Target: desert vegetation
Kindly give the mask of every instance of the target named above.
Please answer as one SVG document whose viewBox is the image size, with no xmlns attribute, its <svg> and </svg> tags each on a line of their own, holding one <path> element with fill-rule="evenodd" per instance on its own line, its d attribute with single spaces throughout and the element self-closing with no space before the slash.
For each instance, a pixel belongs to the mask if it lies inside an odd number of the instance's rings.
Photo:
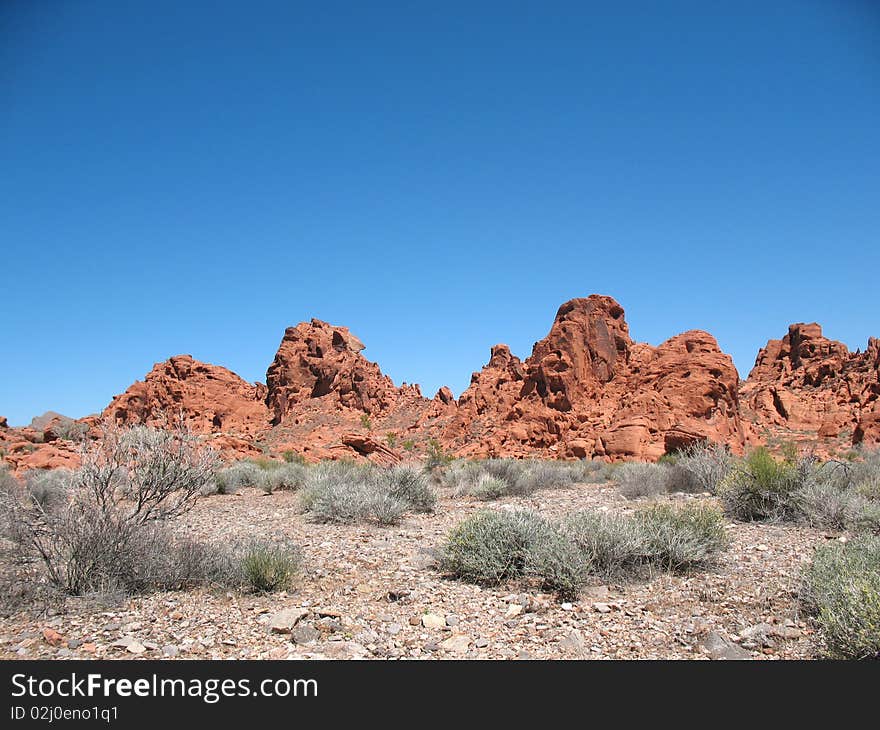
<svg viewBox="0 0 880 730">
<path fill-rule="evenodd" d="M 533 580 L 542 587 L 556 591 L 563 597 L 572 598 L 591 576 L 622 578 L 638 575 L 653 568 L 675 571 L 685 571 L 709 565 L 726 544 L 722 515 L 716 509 L 702 505 L 654 505 L 643 509 L 631 516 L 612 516 L 597 512 L 581 512 L 570 515 L 560 522 L 552 522 L 531 511 L 482 511 L 457 526 L 450 534 L 442 549 L 441 568 L 451 576 L 470 582 L 492 585 L 515 579 Z"/>
<path fill-rule="evenodd" d="M 128 428 L 106 428 L 101 439 L 83 449 L 81 466 L 75 470 L 30 471 L 21 482 L 2 472 L 3 534 L 12 547 L 10 554 L 13 572 L 5 578 L 37 588 L 49 588 L 68 595 L 131 593 L 215 584 L 224 586 L 262 590 L 287 582 L 296 563 L 294 551 L 286 562 L 280 561 L 278 546 L 210 544 L 196 542 L 173 528 L 177 519 L 191 509 L 198 497 L 216 483 L 218 462 L 216 455 L 183 429 L 163 430 L 139 426 Z M 274 575 L 271 581 L 252 566 L 262 554 L 272 557 Z"/>
<path fill-rule="evenodd" d="M 31 615 L 47 609 L 46 598 L 83 597 L 117 601 L 126 597 L 224 591 L 240 596 L 286 596 L 326 573 L 320 560 L 309 567 L 298 542 L 303 530 L 313 531 L 308 553 L 317 545 L 349 545 L 340 565 L 359 560 L 356 545 L 384 545 L 372 562 L 404 536 L 431 558 L 417 573 L 438 593 L 469 586 L 488 598 L 509 591 L 552 598 L 552 604 L 578 607 L 593 590 L 638 592 L 679 579 L 712 585 L 737 573 L 755 543 L 772 542 L 776 529 L 792 530 L 808 552 L 784 573 L 793 577 L 791 616 L 805 620 L 815 655 L 837 658 L 874 658 L 880 649 L 877 534 L 880 529 L 880 455 L 862 450 L 843 460 L 822 461 L 788 448 L 781 456 L 757 448 L 741 458 L 714 444 L 697 443 L 656 463 L 496 459 L 451 459 L 437 446 L 421 459 L 384 468 L 368 462 L 330 461 L 308 464 L 292 453 L 222 464 L 204 442 L 181 429 L 159 430 L 138 426 L 107 429 L 101 439 L 84 442 L 78 469 L 31 470 L 15 475 L 0 467 L 3 542 L 4 612 Z M 203 517 L 205 528 L 195 533 L 188 526 L 194 509 Z M 265 516 L 239 523 L 239 508 Z M 746 627 L 740 640 L 746 647 L 757 629 Z M 772 573 L 774 565 L 761 557 L 756 566 Z M 814 531 L 841 538 L 821 543 Z M 403 596 L 394 584 L 376 590 Z M 537 599 L 516 598 L 522 610 Z M 744 529 L 752 536 L 745 542 L 737 537 Z M 261 528 L 264 519 L 272 520 L 273 530 Z M 298 635 L 316 636 L 310 625 Z"/>
</svg>

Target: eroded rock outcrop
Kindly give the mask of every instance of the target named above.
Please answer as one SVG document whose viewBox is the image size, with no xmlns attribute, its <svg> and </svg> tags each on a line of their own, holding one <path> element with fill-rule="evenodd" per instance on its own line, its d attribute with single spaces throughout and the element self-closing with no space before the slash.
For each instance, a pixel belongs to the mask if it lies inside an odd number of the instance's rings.
<svg viewBox="0 0 880 730">
<path fill-rule="evenodd" d="M 156 365 L 145 378 L 115 398 L 100 416 L 75 421 L 49 413 L 34 428 L 12 429 L 0 419 L 0 448 L 16 469 L 76 465 L 75 441 L 84 433 L 95 438 L 102 420 L 122 424 L 164 425 L 182 416 L 191 430 L 204 436 L 228 458 L 295 452 L 311 461 L 327 458 L 365 458 L 389 465 L 439 446 L 455 455 L 563 458 L 654 459 L 697 440 L 713 440 L 739 452 L 752 443 L 797 439 L 840 444 L 880 442 L 880 340 L 871 339 L 865 352 L 850 353 L 845 345 L 824 338 L 817 324 L 795 324 L 783 340 L 771 340 L 760 353 L 747 382 L 741 383 L 732 361 L 709 333 L 694 330 L 674 336 L 656 347 L 632 340 L 622 307 L 612 297 L 593 295 L 563 303 L 546 337 L 535 344 L 530 356 L 521 361 L 505 344 L 492 347 L 489 360 L 457 400 L 446 386 L 430 399 L 423 397 L 417 385 L 397 385 L 363 354 L 364 344 L 347 329 L 315 319 L 287 329 L 263 383 L 248 383 L 229 370 L 182 355 Z"/>
<path fill-rule="evenodd" d="M 228 369 L 198 361 L 187 355 L 178 355 L 155 365 L 142 382 L 138 381 L 112 400 L 101 416 L 109 422 L 126 425 L 139 424 L 158 426 L 174 422 L 181 417 L 189 428 L 196 434 L 223 434 L 251 440 L 269 427 L 269 415 L 265 404 L 266 386 L 260 383 L 249 383 Z"/>
<path fill-rule="evenodd" d="M 730 357 L 720 351 L 715 340 L 708 333 L 693 331 L 674 337 L 656 348 L 632 342 L 622 307 L 611 297 L 594 295 L 562 304 L 548 335 L 534 346 L 532 356 L 521 362 L 503 344 L 493 348 L 489 363 L 472 380 L 444 437 L 455 450 L 475 455 L 522 456 L 533 454 L 574 457 L 652 458 L 696 440 L 707 439 L 727 444 L 740 452 L 748 439 L 738 415 L 738 375 Z"/>
<path fill-rule="evenodd" d="M 393 409 L 401 399 L 413 398 L 422 399 L 417 386 L 396 387 L 390 378 L 382 373 L 378 365 L 369 361 L 360 354 L 365 345 L 346 328 L 334 326 L 313 318 L 310 323 L 302 323 L 286 330 L 274 360 L 267 372 L 267 403 L 271 411 L 273 424 L 279 424 L 301 404 L 309 400 L 327 398 L 325 402 L 328 406 L 353 410 L 369 415 L 378 415 Z"/>
<path fill-rule="evenodd" d="M 865 352 L 850 352 L 846 345 L 823 336 L 821 327 L 815 323 L 795 323 L 781 340 L 770 340 L 758 354 L 755 365 L 741 389 L 741 396 L 746 416 L 751 419 L 763 440 L 776 439 L 812 442 L 825 451 L 857 443 L 874 444 L 880 441 L 880 340 L 870 338 Z"/>
</svg>

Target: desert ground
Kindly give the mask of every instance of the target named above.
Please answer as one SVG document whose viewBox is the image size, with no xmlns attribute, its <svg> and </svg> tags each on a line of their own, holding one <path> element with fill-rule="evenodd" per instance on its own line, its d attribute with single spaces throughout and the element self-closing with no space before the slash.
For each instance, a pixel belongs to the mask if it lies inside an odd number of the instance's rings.
<svg viewBox="0 0 880 730">
<path fill-rule="evenodd" d="M 478 586 L 450 579 L 437 570 L 435 551 L 451 528 L 480 509 L 529 509 L 551 518 L 582 509 L 630 512 L 641 500 L 624 499 L 611 481 L 541 491 L 527 497 L 505 497 L 490 504 L 440 487 L 434 513 L 408 515 L 396 526 L 315 524 L 302 512 L 295 492 L 279 491 L 269 494 L 248 487 L 234 494 L 205 496 L 180 520 L 180 529 L 204 541 L 260 536 L 289 538 L 303 549 L 303 564 L 290 589 L 280 593 L 254 594 L 210 588 L 145 594 L 97 605 L 92 599 L 71 599 L 42 613 L 32 607 L 0 618 L 0 658 L 127 658 L 270 659 L 307 658 L 407 659 L 665 659 L 749 658 L 762 660 L 810 658 L 815 652 L 812 628 L 799 611 L 797 596 L 801 572 L 817 544 L 838 538 L 836 534 L 796 524 L 726 522 L 730 545 L 713 568 L 681 576 L 659 572 L 640 581 L 590 585 L 572 602 L 516 585 Z M 661 497 L 669 501 L 713 501 L 708 495 L 677 494 Z"/>
</svg>

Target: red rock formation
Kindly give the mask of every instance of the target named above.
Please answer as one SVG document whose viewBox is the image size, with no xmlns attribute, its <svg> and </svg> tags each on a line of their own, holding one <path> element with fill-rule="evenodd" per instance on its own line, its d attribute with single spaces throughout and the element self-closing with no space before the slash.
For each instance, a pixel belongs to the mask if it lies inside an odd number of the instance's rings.
<svg viewBox="0 0 880 730">
<path fill-rule="evenodd" d="M 719 441 L 741 451 L 747 437 L 739 419 L 737 396 L 738 376 L 730 358 L 721 352 L 712 336 L 696 331 L 677 336 L 656 348 L 631 341 L 622 307 L 612 298 L 595 295 L 563 304 L 548 335 L 535 345 L 531 356 L 521 363 L 503 344 L 493 348 L 489 364 L 473 376 L 471 385 L 459 400 L 459 409 L 443 436 L 456 451 L 469 454 L 520 456 L 539 454 L 547 456 L 630 458 L 654 458 L 697 439 Z"/>
<path fill-rule="evenodd" d="M 70 468 L 76 467 L 79 463 L 78 444 L 72 441 L 62 440 L 54 440 L 48 443 L 44 441 L 42 432 L 29 427 L 21 428 L 8 427 L 0 428 L 0 462 L 7 464 L 15 473 L 31 469 Z"/>
<path fill-rule="evenodd" d="M 865 353 L 849 353 L 845 345 L 825 339 L 818 325 L 793 325 L 785 339 L 772 341 L 761 351 L 748 381 L 741 385 L 730 357 L 722 352 L 712 335 L 696 330 L 677 335 L 656 347 L 632 341 L 622 307 L 611 297 L 594 295 L 562 304 L 547 336 L 535 344 L 531 355 L 522 362 L 504 345 L 493 346 L 489 360 L 457 402 L 449 388 L 441 388 L 432 400 L 423 397 L 417 385 L 396 385 L 361 353 L 365 345 L 347 330 L 315 319 L 287 329 L 263 385 L 247 383 L 229 370 L 181 356 L 156 365 L 149 374 L 111 402 L 101 417 L 114 423 L 160 425 L 181 415 L 194 432 L 202 434 L 228 458 L 294 451 L 310 461 L 326 458 L 367 458 L 386 465 L 423 453 L 434 438 L 446 451 L 463 456 L 498 456 L 563 458 L 652 459 L 702 438 L 726 444 L 738 453 L 759 434 L 770 440 L 790 436 L 837 444 L 880 442 L 880 340 L 871 339 Z M 76 450 L 68 434 L 74 425 L 97 437 L 99 417 L 72 421 L 48 414 L 39 429 L 10 429 L 0 418 L 0 449 L 15 469 L 76 464 Z"/>
<path fill-rule="evenodd" d="M 833 451 L 850 444 L 880 442 L 878 423 L 880 419 L 880 340 L 870 338 L 866 352 L 853 353 L 842 343 L 824 338 L 820 325 L 799 323 L 790 325 L 788 334 L 780 340 L 770 340 L 758 354 L 755 365 L 741 389 L 741 397 L 746 416 L 753 421 L 763 439 L 806 441 L 816 446 L 821 451 Z"/>
<path fill-rule="evenodd" d="M 180 355 L 155 365 L 143 382 L 138 381 L 113 399 L 102 415 L 108 422 L 127 425 L 138 423 L 156 426 L 171 422 L 182 416 L 188 427 L 196 434 L 220 433 L 251 438 L 267 429 L 269 419 L 265 403 L 266 387 L 261 383 L 250 384 L 226 368 L 200 362 L 187 355 Z"/>
<path fill-rule="evenodd" d="M 411 397 L 422 398 L 417 386 L 395 387 L 390 378 L 382 374 L 378 365 L 365 359 L 360 353 L 365 346 L 344 327 L 337 327 L 313 318 L 310 323 L 303 323 L 287 329 L 275 358 L 267 372 L 268 403 L 274 424 L 279 424 L 302 403 L 312 399 L 330 398 L 325 403 L 330 407 L 351 409 L 370 415 L 380 414 L 394 408 L 401 399 Z"/>
</svg>

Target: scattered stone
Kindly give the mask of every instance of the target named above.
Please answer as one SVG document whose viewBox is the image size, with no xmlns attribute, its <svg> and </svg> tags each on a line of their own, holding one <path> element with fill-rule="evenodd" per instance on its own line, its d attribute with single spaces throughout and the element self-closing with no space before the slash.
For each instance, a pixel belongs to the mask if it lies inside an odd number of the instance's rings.
<svg viewBox="0 0 880 730">
<path fill-rule="evenodd" d="M 470 639 L 467 635 L 461 634 L 454 635 L 440 643 L 440 647 L 447 651 L 461 655 L 466 654 L 470 645 Z"/>
<path fill-rule="evenodd" d="M 422 616 L 421 621 L 422 626 L 429 629 L 439 629 L 446 626 L 446 621 L 445 617 L 430 613 Z"/>
<path fill-rule="evenodd" d="M 301 623 L 294 627 L 291 633 L 291 638 L 294 643 L 299 644 L 309 644 L 320 640 L 322 635 L 320 631 L 310 624 L 306 623 Z"/>
<path fill-rule="evenodd" d="M 600 602 L 595 602 L 597 603 L 593 603 L 593 609 L 600 613 L 610 613 L 612 609 L 609 604 Z"/>
<path fill-rule="evenodd" d="M 716 660 L 739 660 L 750 659 L 751 655 L 749 652 L 723 636 L 718 632 L 713 631 L 708 634 L 703 642 L 703 647 L 706 651 L 711 659 Z"/>
<path fill-rule="evenodd" d="M 56 647 L 61 645 L 64 639 L 61 633 L 51 628 L 46 628 L 42 630 L 42 635 L 45 641 L 52 646 Z"/>
<path fill-rule="evenodd" d="M 508 605 L 508 607 L 505 613 L 505 617 L 509 619 L 518 616 L 522 613 L 524 609 L 523 605 L 512 603 Z"/>
<path fill-rule="evenodd" d="M 113 648 L 123 649 L 133 654 L 141 654 L 147 651 L 146 647 L 136 639 L 132 637 L 123 637 L 112 643 Z"/>
<path fill-rule="evenodd" d="M 310 613 L 309 609 L 295 607 L 282 610 L 272 615 L 269 621 L 269 625 L 272 632 L 277 633 L 290 633 L 299 621 Z"/>
<path fill-rule="evenodd" d="M 164 656 L 171 658 L 178 656 L 179 650 L 177 646 L 172 644 L 162 646 L 162 652 Z"/>
<path fill-rule="evenodd" d="M 573 630 L 559 641 L 559 646 L 564 652 L 573 654 L 577 656 L 583 656 L 589 653 L 589 649 L 582 633 L 577 630 Z"/>
<path fill-rule="evenodd" d="M 453 614 L 447 614 L 445 617 L 446 626 L 450 627 L 454 627 L 459 625 L 459 619 L 457 615 Z"/>
<path fill-rule="evenodd" d="M 352 641 L 330 641 L 325 644 L 323 648 L 323 652 L 328 658 L 335 659 L 363 659 L 368 657 L 370 653 L 364 646 Z"/>
</svg>

